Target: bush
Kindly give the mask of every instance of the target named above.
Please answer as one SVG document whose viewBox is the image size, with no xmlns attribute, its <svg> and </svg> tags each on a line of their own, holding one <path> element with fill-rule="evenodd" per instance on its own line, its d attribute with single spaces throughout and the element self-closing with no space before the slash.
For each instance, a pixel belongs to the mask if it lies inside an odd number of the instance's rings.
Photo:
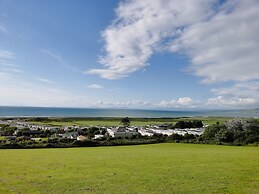
<svg viewBox="0 0 259 194">
<path fill-rule="evenodd" d="M 227 129 L 220 129 L 220 131 L 219 131 L 215 134 L 215 138 L 216 142 L 219 142 L 230 143 L 234 141 L 234 133 L 226 130 Z"/>
<path fill-rule="evenodd" d="M 215 136 L 221 129 L 225 130 L 226 129 L 225 125 L 221 125 L 217 123 L 217 124 L 210 125 L 207 127 L 206 128 L 203 135 L 204 139 L 208 141 L 213 141 L 215 140 Z"/>
</svg>

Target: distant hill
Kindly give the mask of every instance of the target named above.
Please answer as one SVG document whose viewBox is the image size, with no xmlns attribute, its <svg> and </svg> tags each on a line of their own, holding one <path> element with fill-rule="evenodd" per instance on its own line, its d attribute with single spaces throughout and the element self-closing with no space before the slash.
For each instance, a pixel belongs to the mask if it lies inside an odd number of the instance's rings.
<svg viewBox="0 0 259 194">
<path fill-rule="evenodd" d="M 239 111 L 241 112 L 254 113 L 259 113 L 259 108 L 254 108 L 256 109 L 245 109 Z"/>
</svg>

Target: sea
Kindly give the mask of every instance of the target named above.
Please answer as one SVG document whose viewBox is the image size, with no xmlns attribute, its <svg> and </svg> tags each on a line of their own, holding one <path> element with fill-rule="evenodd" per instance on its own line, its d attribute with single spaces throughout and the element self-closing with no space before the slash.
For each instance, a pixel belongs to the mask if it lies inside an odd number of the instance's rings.
<svg viewBox="0 0 259 194">
<path fill-rule="evenodd" d="M 208 110 L 189 111 L 157 110 L 151 110 L 129 109 L 110 109 L 102 108 L 104 109 L 98 108 L 68 108 L 46 107 L 24 107 L 4 106 L 0 106 L 0 117 L 123 117 L 146 118 L 166 118 L 189 117 L 193 117 L 216 116 L 242 117 L 250 117 L 259 118 L 259 109 L 235 110 Z"/>
</svg>

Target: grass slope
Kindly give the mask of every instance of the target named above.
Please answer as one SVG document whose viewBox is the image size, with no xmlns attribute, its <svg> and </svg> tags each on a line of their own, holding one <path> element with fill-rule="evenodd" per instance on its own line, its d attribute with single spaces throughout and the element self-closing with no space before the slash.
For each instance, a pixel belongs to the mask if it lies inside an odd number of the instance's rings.
<svg viewBox="0 0 259 194">
<path fill-rule="evenodd" d="M 52 149 L 12 150 L 0 150 L 0 193 L 259 193 L 259 151 L 258 147 L 238 147 L 207 145 L 176 144 L 163 144 L 132 146 L 108 147 L 86 148 Z"/>
</svg>

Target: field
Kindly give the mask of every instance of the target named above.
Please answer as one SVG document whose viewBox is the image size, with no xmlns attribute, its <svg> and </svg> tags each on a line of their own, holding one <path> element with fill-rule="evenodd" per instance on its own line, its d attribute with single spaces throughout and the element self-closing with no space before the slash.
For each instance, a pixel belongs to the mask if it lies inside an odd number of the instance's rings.
<svg viewBox="0 0 259 194">
<path fill-rule="evenodd" d="M 96 125 L 103 126 L 116 126 L 120 125 L 120 122 L 121 118 L 103 118 L 99 117 L 101 118 L 50 118 L 43 121 L 37 122 L 33 121 L 32 123 L 36 124 L 40 124 L 56 126 L 71 126 L 75 125 L 82 126 L 98 126 Z M 215 124 L 216 122 L 223 123 L 226 121 L 231 119 L 231 117 L 200 117 L 194 118 L 191 117 L 187 118 L 130 118 L 131 124 L 133 126 L 141 126 L 153 124 L 159 124 L 170 123 L 174 124 L 179 121 L 181 120 L 185 121 L 200 120 L 205 124 Z"/>
<path fill-rule="evenodd" d="M 107 147 L 85 148 L 53 149 L 46 149 L 0 150 L 0 193 L 259 193 L 259 151 L 258 147 L 239 147 L 208 145 L 180 144 L 162 144 L 131 146 Z"/>
</svg>

